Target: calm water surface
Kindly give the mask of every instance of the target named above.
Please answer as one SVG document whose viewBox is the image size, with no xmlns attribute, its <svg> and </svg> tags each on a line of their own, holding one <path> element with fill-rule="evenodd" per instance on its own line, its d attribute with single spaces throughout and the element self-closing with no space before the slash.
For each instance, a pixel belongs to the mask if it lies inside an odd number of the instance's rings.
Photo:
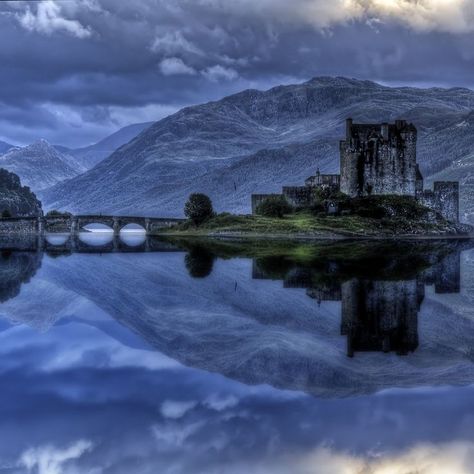
<svg viewBox="0 0 474 474">
<path fill-rule="evenodd" d="M 136 236 L 119 240 L 109 236 L 84 236 L 73 243 L 67 236 L 54 235 L 41 242 L 1 241 L 0 277 L 0 473 L 74 474 L 217 473 L 345 474 L 474 473 L 474 243 L 438 242 L 379 244 L 286 245 L 181 242 L 177 246 Z"/>
</svg>

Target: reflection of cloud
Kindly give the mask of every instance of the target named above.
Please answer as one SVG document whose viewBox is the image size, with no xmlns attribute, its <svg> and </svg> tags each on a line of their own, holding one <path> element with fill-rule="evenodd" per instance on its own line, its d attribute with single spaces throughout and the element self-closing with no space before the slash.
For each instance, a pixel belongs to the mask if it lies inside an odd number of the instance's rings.
<svg viewBox="0 0 474 474">
<path fill-rule="evenodd" d="M 73 323 L 54 327 L 48 333 L 39 335 L 28 329 L 17 327 L 1 338 L 0 381 L 3 389 L 0 393 L 0 459 L 18 467 L 14 474 L 98 474 L 97 465 L 114 474 L 162 472 L 205 474 L 212 472 L 276 474 L 408 474 L 402 469 L 411 464 L 419 468 L 419 474 L 463 474 L 470 471 L 462 464 L 456 465 L 457 457 L 468 467 L 474 448 L 469 442 L 426 444 L 431 440 L 461 440 L 472 435 L 466 429 L 466 419 L 472 411 L 472 389 L 427 390 L 423 393 L 406 391 L 338 400 L 319 400 L 300 394 L 288 394 L 266 387 L 248 387 L 214 374 L 166 363 L 160 364 L 161 355 L 123 347 L 103 333 L 83 324 Z M 385 451 L 375 457 L 369 453 L 381 445 Z M 440 471 L 424 465 L 432 457 Z M 79 444 L 77 440 L 90 440 L 91 445 Z M 138 460 L 141 464 L 131 467 L 130 460 Z M 50 471 L 40 471 L 47 462 Z M 401 467 L 400 471 L 393 471 L 391 467 Z M 25 446 L 37 447 L 25 451 Z M 151 364 L 154 355 L 158 362 Z"/>
<path fill-rule="evenodd" d="M 220 397 L 217 395 L 213 394 L 204 402 L 205 406 L 206 406 L 216 411 L 222 411 L 231 408 L 235 407 L 239 402 L 238 398 L 232 395 L 224 397 Z"/>
<path fill-rule="evenodd" d="M 395 455 L 382 455 L 373 459 L 369 459 L 336 452 L 326 448 L 320 448 L 309 455 L 301 462 L 297 462 L 297 467 L 287 471 L 298 474 L 359 474 L 363 473 L 380 474 L 468 474 L 473 472 L 474 464 L 474 444 L 469 442 L 456 442 L 443 445 L 420 445 Z"/>
<path fill-rule="evenodd" d="M 159 450 L 177 448 L 183 446 L 188 438 L 199 431 L 199 430 L 205 426 L 205 422 L 203 421 L 186 424 L 157 424 L 152 427 L 152 432 L 155 438 L 159 443 Z"/>
<path fill-rule="evenodd" d="M 194 401 L 179 401 L 167 400 L 162 403 L 161 409 L 161 413 L 165 418 L 178 419 L 182 417 L 189 411 L 196 406 L 197 403 Z"/>
<path fill-rule="evenodd" d="M 69 461 L 79 459 L 83 454 L 92 449 L 92 442 L 81 440 L 68 447 L 61 449 L 50 446 L 44 446 L 36 448 L 31 448 L 24 452 L 20 459 L 19 465 L 26 468 L 30 472 L 34 472 L 38 474 L 62 474 L 66 472 L 71 472 L 63 469 L 65 463 Z"/>
</svg>

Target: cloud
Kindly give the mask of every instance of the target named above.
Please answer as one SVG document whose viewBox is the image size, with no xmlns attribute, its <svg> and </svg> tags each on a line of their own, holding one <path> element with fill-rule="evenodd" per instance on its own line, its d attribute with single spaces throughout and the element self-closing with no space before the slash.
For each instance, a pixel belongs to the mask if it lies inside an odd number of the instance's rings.
<svg viewBox="0 0 474 474">
<path fill-rule="evenodd" d="M 406 85 L 421 84 L 472 87 L 472 42 L 474 38 L 473 0 L 293 0 L 194 0 L 139 0 L 129 3 L 112 0 L 83 0 L 59 2 L 44 0 L 40 2 L 0 2 L 0 121 L 2 139 L 23 145 L 35 140 L 39 134 L 52 142 L 77 147 L 99 140 L 125 124 L 162 118 L 164 113 L 153 115 L 152 110 L 166 111 L 213 100 L 249 88 L 266 89 L 283 83 L 300 82 L 321 75 L 339 75 Z"/>
<path fill-rule="evenodd" d="M 237 79 L 239 76 L 238 72 L 232 68 L 227 68 L 223 66 L 219 65 L 215 65 L 210 67 L 209 67 L 202 71 L 203 76 L 209 80 L 213 82 L 224 81 L 229 81 Z"/>
<path fill-rule="evenodd" d="M 21 457 L 19 462 L 19 466 L 24 467 L 30 472 L 34 472 L 37 474 L 62 474 L 66 471 L 63 468 L 68 461 L 79 459 L 87 452 L 92 449 L 92 442 L 81 440 L 66 448 L 61 449 L 51 446 L 44 446 L 35 448 L 31 448 L 24 452 Z"/>
<path fill-rule="evenodd" d="M 329 2 L 325 0 L 296 0 L 290 3 L 283 0 L 237 0 L 224 6 L 224 2 L 210 0 L 201 3 L 210 4 L 225 9 L 235 15 L 252 13 L 254 15 L 270 18 L 274 21 L 283 21 L 289 24 L 302 23 L 308 24 L 321 29 L 325 29 L 355 21 L 368 22 L 377 20 L 398 22 L 417 31 L 440 31 L 454 33 L 461 33 L 474 31 L 474 8 L 471 0 L 336 0 Z"/>
<path fill-rule="evenodd" d="M 174 31 L 172 32 L 167 32 L 164 34 L 155 38 L 150 47 L 151 51 L 155 53 L 164 53 L 168 55 L 175 54 L 185 53 L 197 55 L 203 55 L 203 51 L 188 40 L 186 39 L 181 31 Z"/>
<path fill-rule="evenodd" d="M 50 35 L 58 31 L 65 32 L 79 38 L 86 38 L 90 37 L 92 33 L 89 27 L 84 26 L 77 20 L 65 18 L 62 14 L 62 8 L 61 4 L 50 0 L 42 0 L 36 7 L 36 11 L 33 11 L 27 4 L 25 11 L 17 14 L 18 21 L 27 30 Z M 90 8 L 95 4 L 89 1 L 82 4 Z"/>
<path fill-rule="evenodd" d="M 370 19 L 380 19 L 383 21 L 395 20 L 417 31 L 438 31 L 454 33 L 462 33 L 469 32 L 474 30 L 474 8 L 471 0 L 351 0 L 350 7 L 354 12 L 356 17 L 360 17 L 362 14 Z"/>
<path fill-rule="evenodd" d="M 422 444 L 408 450 L 394 454 L 380 454 L 373 457 L 357 456 L 331 450 L 327 448 L 319 448 L 307 455 L 300 461 L 296 461 L 294 469 L 286 472 L 317 474 L 358 474 L 362 473 L 381 474 L 442 474 L 446 473 L 459 474 L 471 474 L 474 457 L 474 445 L 469 442 L 454 442 L 440 445 L 428 444 Z M 323 471 L 320 466 L 324 466 Z"/>
<path fill-rule="evenodd" d="M 167 58 L 161 61 L 159 65 L 160 70 L 165 76 L 178 75 L 195 75 L 196 73 L 195 69 L 185 64 L 182 59 L 175 57 Z"/>
</svg>

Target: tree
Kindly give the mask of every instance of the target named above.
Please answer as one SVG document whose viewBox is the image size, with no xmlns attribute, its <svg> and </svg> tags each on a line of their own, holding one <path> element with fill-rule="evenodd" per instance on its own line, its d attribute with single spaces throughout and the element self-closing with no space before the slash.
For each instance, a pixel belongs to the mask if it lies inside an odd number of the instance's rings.
<svg viewBox="0 0 474 474">
<path fill-rule="evenodd" d="M 292 207 L 288 202 L 283 196 L 269 196 L 257 206 L 256 211 L 257 214 L 267 217 L 276 217 L 281 218 L 292 211 Z"/>
<path fill-rule="evenodd" d="M 12 217 L 11 213 L 8 209 L 4 209 L 6 210 L 3 210 L 1 217 L 4 218 L 10 218 Z"/>
<path fill-rule="evenodd" d="M 210 199 L 207 195 L 199 193 L 192 193 L 185 204 L 184 211 L 185 216 L 192 221 L 195 225 L 199 225 L 209 218 L 214 215 L 212 203 Z"/>
</svg>

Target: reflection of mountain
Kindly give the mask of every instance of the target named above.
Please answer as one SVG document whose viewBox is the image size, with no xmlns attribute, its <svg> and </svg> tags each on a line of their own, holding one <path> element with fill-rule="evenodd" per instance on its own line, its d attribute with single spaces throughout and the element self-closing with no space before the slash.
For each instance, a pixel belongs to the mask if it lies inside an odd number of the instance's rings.
<svg viewBox="0 0 474 474">
<path fill-rule="evenodd" d="M 17 252 L 13 253 L 9 251 L 3 251 L 0 255 L 0 302 L 3 303 L 8 300 L 17 296 L 23 283 L 27 283 L 35 274 L 41 264 L 42 254 L 29 252 Z"/>
<path fill-rule="evenodd" d="M 78 255 L 47 261 L 48 280 L 55 286 L 77 294 L 91 301 L 140 336 L 160 352 L 190 366 L 220 373 L 248 384 L 266 383 L 282 388 L 308 391 L 323 396 L 342 396 L 354 393 L 366 393 L 394 386 L 405 386 L 472 383 L 474 367 L 470 362 L 473 353 L 471 337 L 474 322 L 462 314 L 457 314 L 441 304 L 425 301 L 418 316 L 419 348 L 407 358 L 393 357 L 375 352 L 362 354 L 354 359 L 347 358 L 345 337 L 341 337 L 340 303 L 336 301 L 323 301 L 320 307 L 299 288 L 283 290 L 281 281 L 251 280 L 252 265 L 249 259 L 216 260 L 212 272 L 205 278 L 190 278 L 185 263 L 185 253 L 148 253 L 132 255 L 114 254 L 103 257 Z M 331 286 L 341 274 L 332 262 L 327 262 L 331 278 L 327 280 Z M 364 260 L 352 269 L 364 272 Z M 344 268 L 344 279 L 351 275 L 346 264 Z M 401 254 L 395 269 L 405 260 Z M 435 252 L 428 258 L 436 262 L 437 257 Z M 427 279 L 434 276 L 424 269 Z M 321 271 L 312 274 L 321 278 Z"/>
</svg>

